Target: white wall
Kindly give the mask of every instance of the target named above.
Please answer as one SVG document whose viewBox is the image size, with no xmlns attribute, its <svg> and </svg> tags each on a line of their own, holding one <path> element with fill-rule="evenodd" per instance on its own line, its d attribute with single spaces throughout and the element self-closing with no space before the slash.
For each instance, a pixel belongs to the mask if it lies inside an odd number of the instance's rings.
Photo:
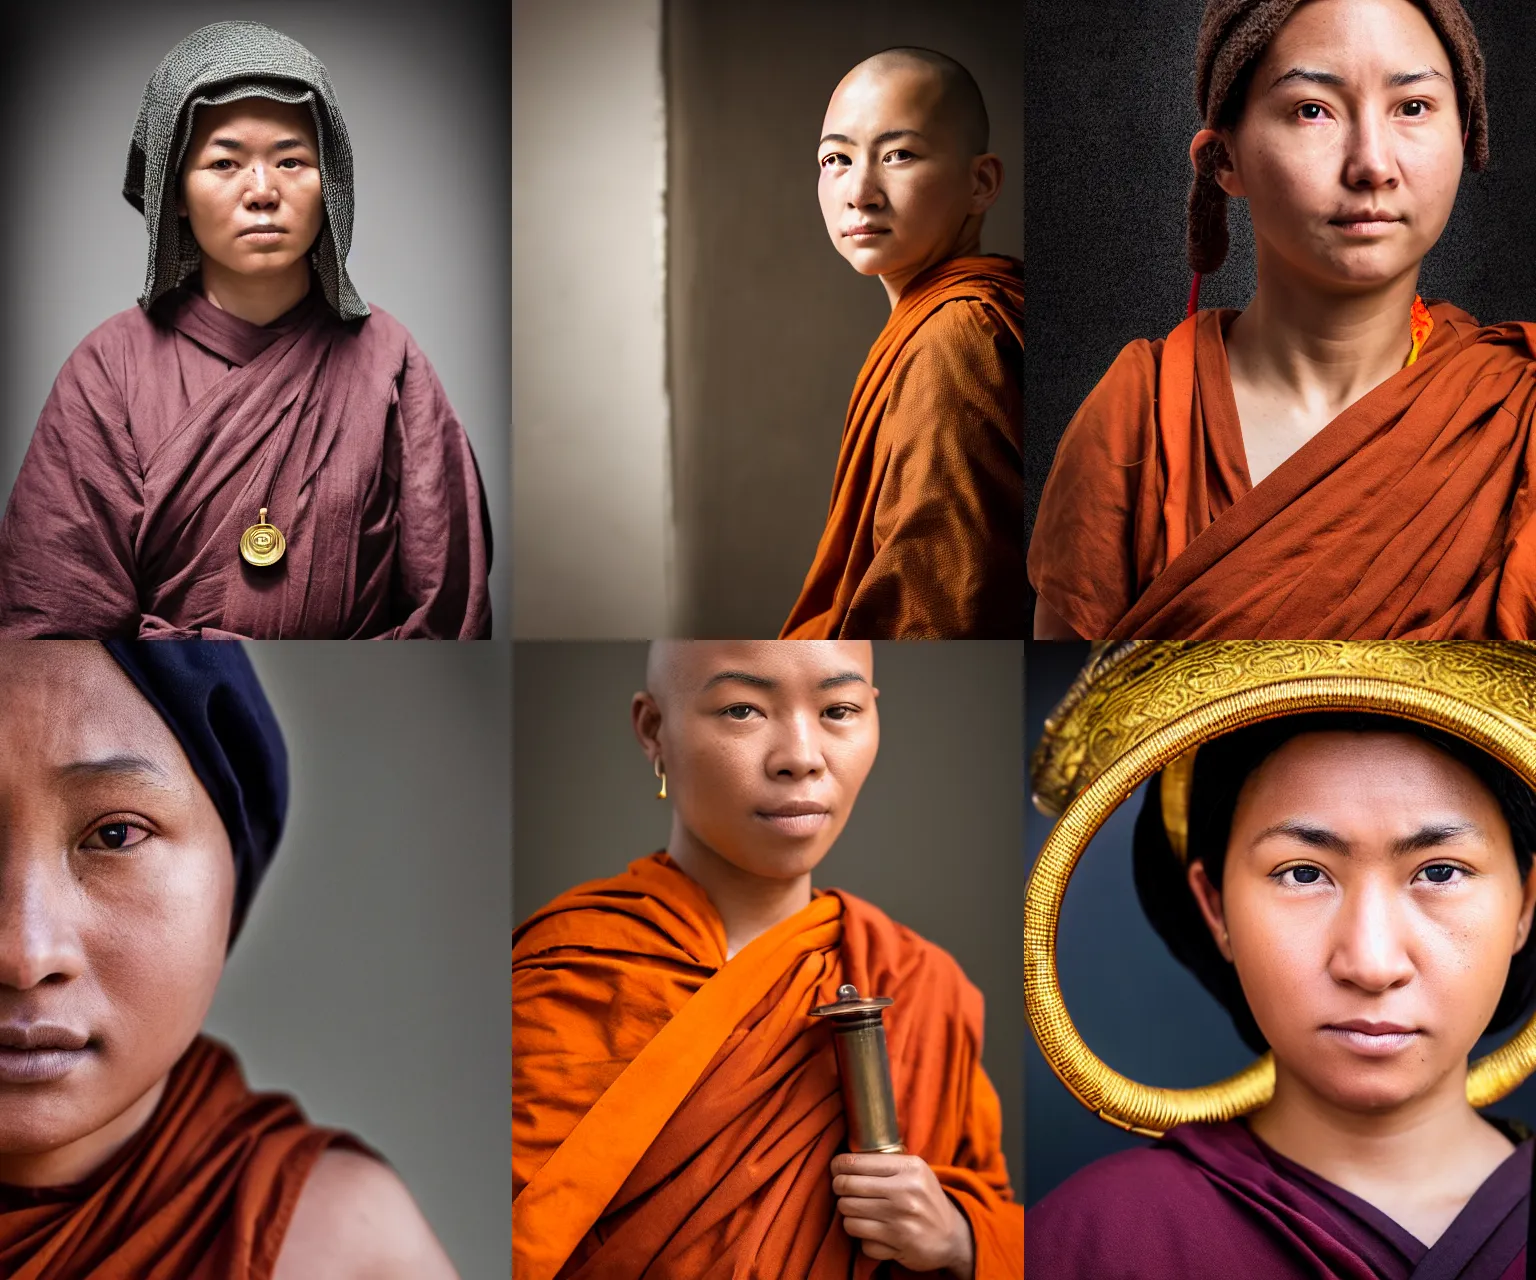
<svg viewBox="0 0 1536 1280">
<path fill-rule="evenodd" d="M 515 635 L 529 639 L 667 635 L 671 509 L 669 427 L 665 364 L 665 215 L 666 129 L 661 58 L 661 0 L 513 0 L 513 226 L 512 257 L 513 579 Z"/>
</svg>

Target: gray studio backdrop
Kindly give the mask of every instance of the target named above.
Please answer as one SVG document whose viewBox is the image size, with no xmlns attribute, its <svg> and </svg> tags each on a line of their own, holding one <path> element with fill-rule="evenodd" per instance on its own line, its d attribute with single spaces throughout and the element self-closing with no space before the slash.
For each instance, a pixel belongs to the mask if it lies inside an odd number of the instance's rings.
<svg viewBox="0 0 1536 1280">
<path fill-rule="evenodd" d="M 0 392 L 0 508 L 9 494 L 36 421 L 60 366 L 83 337 L 111 315 L 134 305 L 143 285 L 148 245 L 144 222 L 121 197 L 127 152 L 144 85 L 171 45 L 203 24 L 233 18 L 263 21 L 304 42 L 329 68 L 355 151 L 357 208 L 349 271 L 362 296 L 402 320 L 432 362 L 473 444 L 487 492 L 496 546 L 491 587 L 496 635 L 509 635 L 509 468 L 509 21 L 506 6 L 490 0 L 327 0 L 256 0 L 232 6 L 199 0 L 56 0 L 7 15 L 4 99 L 8 119 L 26 123 L 12 130 L 9 145 L 15 172 L 28 174 L 8 203 Z"/>
<path fill-rule="evenodd" d="M 397 646 L 286 641 L 247 645 L 284 731 L 290 756 L 292 802 L 285 836 L 230 959 L 206 1028 L 236 1049 L 253 1086 L 292 1092 L 315 1121 L 352 1130 L 390 1161 L 412 1191 L 464 1278 L 505 1275 L 510 1252 L 509 1073 L 510 1012 L 507 999 L 510 809 L 510 646 Z"/>
<path fill-rule="evenodd" d="M 1194 53 L 1203 0 L 1163 0 L 1153 5 L 1127 5 L 1118 0 L 1026 0 L 1028 112 L 1032 127 L 1028 157 L 1027 370 L 1026 518 L 1030 527 L 1058 441 L 1072 415 L 1124 345 L 1135 338 L 1161 338 L 1183 319 L 1191 280 L 1185 257 L 1185 203 L 1191 175 L 1187 148 L 1200 124 L 1194 103 Z M 1487 63 L 1492 165 L 1483 175 L 1466 172 L 1447 233 L 1426 260 L 1420 289 L 1424 297 L 1450 299 L 1486 323 L 1536 317 L 1536 79 L 1529 74 L 1530 50 L 1536 46 L 1536 5 L 1462 0 L 1476 26 Z M 1201 306 L 1243 308 L 1255 287 L 1252 234 L 1242 200 L 1229 204 L 1232 247 L 1227 263 L 1202 283 Z"/>
<path fill-rule="evenodd" d="M 880 753 L 841 838 L 816 875 L 817 884 L 851 890 L 952 953 L 987 1000 L 984 1064 L 1003 1102 L 1005 1155 L 1018 1194 L 1023 1150 L 1021 929 L 1023 881 L 1020 796 L 1022 645 L 1008 642 L 950 642 L 941 644 L 876 644 L 875 670 L 881 721 Z M 671 806 L 655 799 L 656 782 L 629 728 L 629 697 L 644 686 L 645 646 L 639 643 L 518 643 L 515 647 L 514 919 L 521 920 L 562 891 L 586 880 L 622 872 L 628 863 L 666 846 Z"/>
<path fill-rule="evenodd" d="M 1063 999 L 1087 1045 L 1114 1070 L 1149 1085 L 1190 1088 L 1222 1079 L 1248 1064 L 1254 1055 L 1242 1044 L 1226 1012 L 1171 955 L 1145 918 L 1136 897 L 1132 867 L 1132 836 L 1144 789 L 1140 788 L 1102 827 L 1075 870 L 1061 913 L 1057 953 Z M 1033 1205 L 1072 1173 L 1101 1156 L 1147 1143 L 1092 1116 L 1059 1082 L 1030 1036 L 1026 1064 L 1026 1105 L 1028 1120 L 1026 1205 Z M 1026 691 L 1028 742 L 1032 750 L 1043 734 L 1043 722 L 1087 659 L 1087 643 L 1032 642 L 1028 645 Z M 1491 1111 L 1530 1123 L 1536 1120 L 1536 1085 L 1523 1086 Z M 1054 822 L 1031 808 L 1026 823 L 1028 856 L 1032 866 Z M 1508 1036 L 1478 1045 L 1480 1055 Z"/>
<path fill-rule="evenodd" d="M 828 101 L 840 78 L 864 57 L 897 44 L 932 47 L 960 60 L 979 81 L 992 121 L 991 146 L 1006 166 L 1004 193 L 987 217 L 982 250 L 1023 257 L 1025 21 L 1019 0 L 847 0 L 831 8 L 822 0 L 753 0 L 749 3 L 671 0 L 665 5 L 668 133 L 668 295 L 677 607 L 675 635 L 776 635 L 798 593 L 825 521 L 844 418 L 856 374 L 890 310 L 879 279 L 860 277 L 831 246 L 817 202 L 816 142 Z"/>
</svg>

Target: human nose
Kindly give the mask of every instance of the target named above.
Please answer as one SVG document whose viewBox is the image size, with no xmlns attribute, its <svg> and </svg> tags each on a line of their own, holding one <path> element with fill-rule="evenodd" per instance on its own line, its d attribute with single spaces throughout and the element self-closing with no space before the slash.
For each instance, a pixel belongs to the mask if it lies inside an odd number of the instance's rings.
<svg viewBox="0 0 1536 1280">
<path fill-rule="evenodd" d="M 266 166 L 264 162 L 258 159 L 250 172 L 251 176 L 245 199 L 246 206 L 251 210 L 273 209 L 278 205 L 279 197 L 273 171 Z"/>
<path fill-rule="evenodd" d="M 825 768 L 825 762 L 821 749 L 815 718 L 807 714 L 795 714 L 780 722 L 781 726 L 768 761 L 769 771 L 776 778 L 793 779 L 818 776 Z"/>
<path fill-rule="evenodd" d="M 1365 114 L 1356 122 L 1349 135 L 1345 180 L 1351 188 L 1358 190 L 1395 187 L 1397 183 L 1397 168 L 1392 146 L 1392 135 L 1384 123 L 1372 115 Z"/>
<path fill-rule="evenodd" d="M 69 899 L 75 883 L 65 868 L 52 866 L 50 858 L 12 851 L 0 853 L 0 986 L 24 991 L 52 979 L 72 978 L 82 971 L 82 954 L 79 936 L 71 921 Z"/>
<path fill-rule="evenodd" d="M 852 165 L 851 185 L 848 191 L 848 200 L 851 208 L 860 209 L 883 207 L 885 199 L 878 166 L 863 159 L 856 159 Z"/>
<path fill-rule="evenodd" d="M 1415 971 L 1406 936 L 1407 924 L 1390 888 L 1366 884 L 1347 894 L 1334 923 L 1334 943 L 1328 971 L 1334 979 L 1369 992 L 1381 992 L 1408 981 Z"/>
</svg>

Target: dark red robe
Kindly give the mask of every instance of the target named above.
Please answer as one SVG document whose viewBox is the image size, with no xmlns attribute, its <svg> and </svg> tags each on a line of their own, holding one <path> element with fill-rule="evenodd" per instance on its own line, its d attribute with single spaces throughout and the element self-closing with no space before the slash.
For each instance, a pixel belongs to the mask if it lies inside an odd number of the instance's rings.
<svg viewBox="0 0 1536 1280">
<path fill-rule="evenodd" d="M 1249 1277 L 1286 1280 L 1524 1280 L 1533 1145 L 1527 1140 L 1489 1176 L 1433 1247 L 1427 1246 L 1374 1206 L 1271 1150 L 1242 1123 L 1180 1125 L 1154 1145 L 1099 1159 L 1048 1194 L 1027 1213 L 1026 1275 L 1061 1280 L 1232 1280 Z"/>
<path fill-rule="evenodd" d="M 158 304 L 152 317 L 136 307 L 110 319 L 86 338 L 65 363 L 42 414 L 0 526 L 0 637 L 235 636 L 258 638 L 477 638 L 489 635 L 490 536 L 483 491 L 470 445 L 431 367 L 404 327 L 377 306 L 366 320 L 343 323 L 316 292 L 270 326 L 250 325 L 184 288 Z M 255 568 L 241 560 L 239 539 L 263 506 L 287 539 L 286 555 L 274 566 Z"/>
</svg>

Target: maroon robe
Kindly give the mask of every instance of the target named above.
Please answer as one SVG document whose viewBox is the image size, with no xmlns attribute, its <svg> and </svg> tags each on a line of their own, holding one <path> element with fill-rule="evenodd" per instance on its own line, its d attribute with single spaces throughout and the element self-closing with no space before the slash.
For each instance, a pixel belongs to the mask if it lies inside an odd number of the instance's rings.
<svg viewBox="0 0 1536 1280">
<path fill-rule="evenodd" d="M 0 526 L 0 636 L 336 638 L 479 638 L 489 635 L 490 530 L 482 487 L 470 445 L 431 366 L 403 326 L 377 306 L 366 320 L 344 323 L 317 292 L 271 325 L 253 326 L 183 288 L 161 301 L 150 316 L 137 307 L 113 317 L 87 337 L 66 361 L 41 416 Z M 240 536 L 264 506 L 288 542 L 277 565 L 253 568 L 240 557 Z"/>
<path fill-rule="evenodd" d="M 1231 1280 L 1241 1276 L 1272 1280 L 1524 1280 L 1533 1144 L 1526 1140 L 1486 1180 L 1432 1248 L 1425 1245 L 1380 1210 L 1273 1151 L 1241 1123 L 1179 1125 L 1156 1144 L 1097 1160 L 1048 1194 L 1026 1215 L 1026 1275 L 1054 1280 Z"/>
</svg>

